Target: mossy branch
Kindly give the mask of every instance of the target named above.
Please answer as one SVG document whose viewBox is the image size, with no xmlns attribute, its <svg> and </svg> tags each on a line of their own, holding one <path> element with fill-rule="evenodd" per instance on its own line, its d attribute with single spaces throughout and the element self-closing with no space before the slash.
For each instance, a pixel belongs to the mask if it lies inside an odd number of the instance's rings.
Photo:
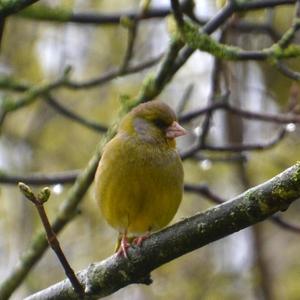
<svg viewBox="0 0 300 300">
<path fill-rule="evenodd" d="M 95 264 L 77 274 L 78 278 L 85 287 L 85 291 L 90 294 L 91 299 L 106 296 L 113 293 L 121 288 L 133 283 L 149 283 L 149 273 L 160 266 L 185 254 L 263 220 L 277 212 L 286 210 L 291 203 L 300 197 L 300 162 L 268 181 L 251 189 L 231 200 L 188 218 L 152 235 L 144 241 L 142 247 L 129 249 L 130 260 L 114 255 L 103 261 Z M 76 299 L 76 295 L 67 279 L 26 298 L 30 300 L 54 299 L 58 300 L 69 299 Z"/>
<path fill-rule="evenodd" d="M 46 84 L 42 84 L 38 86 L 33 86 L 26 90 L 23 96 L 16 100 L 9 97 L 3 97 L 3 98 L 0 104 L 0 117 L 2 123 L 5 117 L 9 113 L 17 110 L 33 103 L 38 97 L 48 93 L 52 90 L 62 86 L 67 82 L 67 78 L 71 70 L 70 68 L 66 68 L 62 76 L 58 79 L 52 82 Z M 19 84 L 15 81 L 11 81 L 7 78 L 2 77 L 0 80 L 0 85 L 6 85 L 7 88 L 14 88 L 19 91 L 24 90 L 28 87 L 30 87 L 25 84 Z"/>
<path fill-rule="evenodd" d="M 184 45 L 180 39 L 175 35 L 170 41 L 168 49 L 163 61 L 155 75 L 149 75 L 144 81 L 141 89 L 135 100 L 133 102 L 135 106 L 138 103 L 145 102 L 155 98 L 160 94 L 163 89 L 169 82 L 175 74 L 171 71 L 179 52 Z"/>
<path fill-rule="evenodd" d="M 185 23 L 181 30 L 182 38 L 192 49 L 197 49 L 209 53 L 214 56 L 220 59 L 229 60 L 267 60 L 273 62 L 281 59 L 294 58 L 300 56 L 300 46 L 295 44 L 285 45 L 285 47 L 281 47 L 281 41 L 285 41 L 286 39 L 290 39 L 291 31 L 289 29 L 279 42 L 272 45 L 271 47 L 253 51 L 249 50 L 249 51 L 235 46 L 231 46 L 224 44 L 218 42 L 208 35 L 200 32 L 198 27 L 190 23 L 186 22 Z"/>
<path fill-rule="evenodd" d="M 0 18 L 2 18 L 12 14 L 16 13 L 29 6 L 35 3 L 36 2 L 38 2 L 38 0 L 0 0 Z"/>
</svg>

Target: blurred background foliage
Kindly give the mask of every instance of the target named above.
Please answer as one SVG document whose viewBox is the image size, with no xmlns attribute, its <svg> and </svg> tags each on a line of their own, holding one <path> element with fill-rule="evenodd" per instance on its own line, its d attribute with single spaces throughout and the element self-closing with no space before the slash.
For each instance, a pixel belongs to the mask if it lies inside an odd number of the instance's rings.
<svg viewBox="0 0 300 300">
<path fill-rule="evenodd" d="M 300 236 L 266 221 L 180 258 L 153 272 L 154 283 L 150 286 L 134 285 L 121 290 L 106 299 L 231 299 L 299 299 L 300 263 L 298 257 L 300 242 Z M 61 76 L 67 66 L 72 66 L 71 77 L 80 82 L 100 75 L 122 63 L 127 41 L 127 29 L 119 25 L 91 25 L 68 23 L 44 22 L 12 15 L 6 22 L 0 58 L 0 73 L 34 84 L 51 81 Z M 0 166 L 2 171 L 14 174 L 26 174 L 34 172 L 48 173 L 68 170 L 81 169 L 85 166 L 102 134 L 87 128 L 60 115 L 43 100 L 40 100 L 8 115 L 1 129 L 0 146 Z M 245 152 L 246 163 L 215 159 L 226 154 L 217 152 L 203 151 L 199 159 L 187 159 L 184 163 L 185 181 L 189 183 L 207 183 L 210 188 L 224 199 L 229 199 L 251 186 L 261 183 L 298 161 L 300 148 L 299 131 L 295 124 L 289 124 L 289 133 L 273 147 L 266 150 Z M 251 62 L 223 63 L 229 80 L 230 100 L 234 105 L 247 109 L 264 112 L 287 112 L 292 88 L 297 91 L 299 86 L 265 63 Z M 80 206 L 80 214 L 58 235 L 63 249 L 74 270 L 84 269 L 92 262 L 101 260 L 112 254 L 117 234 L 105 223 L 93 198 L 93 186 Z M 33 206 L 21 196 L 16 186 L 1 185 L 0 205 L 0 281 L 7 276 L 41 224 Z M 145 76 L 151 71 L 147 70 L 135 74 L 118 78 L 98 87 L 76 90 L 62 88 L 53 92 L 53 96 L 64 106 L 88 119 L 110 126 L 118 115 L 121 95 L 137 95 Z M 177 109 L 187 88 L 192 85 L 194 90 L 188 99 L 184 112 L 206 106 L 210 93 L 213 58 L 207 54 L 196 52 L 158 97 Z M 257 121 L 245 121 L 224 112 L 215 112 L 208 138 L 211 144 L 226 145 L 232 142 L 263 143 L 272 139 L 281 126 Z M 133 62 L 137 63 L 158 55 L 166 49 L 169 38 L 166 18 L 145 20 L 140 22 L 134 52 Z M 64 278 L 64 273 L 53 252 L 49 249 L 11 299 L 20 299 Z M 78 12 L 110 13 L 115 12 L 138 11 L 140 1 L 132 0 L 77 0 L 67 1 L 42 1 L 38 4 Z M 271 12 L 265 10 L 234 16 L 239 19 L 254 22 L 264 21 L 271 16 L 274 28 L 282 33 L 290 26 L 294 11 L 294 7 L 278 7 Z M 241 32 L 228 28 L 226 35 L 226 43 L 238 45 L 246 49 L 258 49 L 269 46 L 272 42 L 266 34 Z M 215 204 L 198 195 L 186 193 L 174 222 Z M 50 220 L 54 218 L 70 185 L 53 185 L 52 196 L 46 207 Z M 211 0 L 196 1 L 196 12 L 201 17 L 210 18 L 222 4 Z M 284 217 L 292 222 L 299 220 L 300 204 L 295 202 Z M 199 118 L 186 126 L 196 135 L 204 118 Z M 189 137 L 179 141 L 179 149 L 186 149 L 193 139 Z M 152 1 L 152 7 L 169 7 L 169 1 Z M 8 95 L 18 97 L 18 93 L 2 90 L 0 98 Z M 299 69 L 299 59 L 290 61 L 294 68 Z M 299 98 L 296 92 L 296 100 L 299 105 Z"/>
</svg>

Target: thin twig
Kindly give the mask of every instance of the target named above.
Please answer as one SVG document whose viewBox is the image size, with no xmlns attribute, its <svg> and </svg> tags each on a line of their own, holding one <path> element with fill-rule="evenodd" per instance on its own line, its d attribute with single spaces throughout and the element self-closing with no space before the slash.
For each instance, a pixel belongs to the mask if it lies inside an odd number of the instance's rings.
<svg viewBox="0 0 300 300">
<path fill-rule="evenodd" d="M 118 67 L 115 68 L 105 73 L 98 77 L 79 82 L 74 80 L 68 80 L 65 85 L 66 88 L 75 89 L 82 89 L 95 88 L 100 86 L 112 80 L 126 75 L 133 74 L 151 67 L 158 63 L 161 59 L 163 56 L 163 54 L 160 54 L 155 57 L 148 59 L 145 61 L 141 63 L 132 66 L 128 66 L 123 72 L 120 72 L 120 68 Z"/>
<path fill-rule="evenodd" d="M 29 186 L 21 182 L 19 182 L 18 186 L 23 195 L 34 204 L 38 212 L 46 233 L 47 239 L 50 246 L 53 250 L 57 256 L 64 270 L 66 275 L 70 281 L 75 291 L 78 295 L 80 299 L 84 299 L 84 290 L 82 286 L 78 280 L 73 270 L 67 260 L 62 250 L 59 242 L 51 226 L 44 208 L 44 203 L 47 202 L 50 196 L 50 189 L 46 187 L 46 188 L 42 189 L 37 196 L 33 193 Z"/>
<path fill-rule="evenodd" d="M 149 8 L 150 2 L 151 1 L 145 1 L 142 6 L 139 14 L 130 21 L 127 21 L 128 33 L 128 37 L 127 46 L 123 60 L 120 69 L 120 74 L 127 71 L 126 70 L 129 65 L 133 55 L 134 50 L 134 46 L 137 36 L 138 32 L 139 22 L 147 12 Z"/>
<path fill-rule="evenodd" d="M 212 71 L 211 78 L 211 87 L 210 94 L 208 100 L 208 104 L 211 105 L 214 103 L 217 97 L 217 93 L 219 92 L 220 86 L 220 76 L 222 65 L 222 63 L 220 59 L 216 58 L 214 58 Z M 201 128 L 201 133 L 199 136 L 198 141 L 199 145 L 204 145 L 206 142 L 209 132 L 211 124 L 212 117 L 213 115 L 213 111 L 211 111 L 206 114 L 203 122 Z M 225 36 L 225 30 L 222 30 L 219 40 L 222 42 Z M 226 98 L 222 100 L 227 103 L 227 95 Z"/>
<path fill-rule="evenodd" d="M 283 228 L 298 234 L 300 234 L 300 225 L 293 224 L 286 221 L 282 219 L 279 215 L 276 215 L 272 217 L 271 220 L 273 223 Z"/>
<path fill-rule="evenodd" d="M 84 25 L 119 25 L 122 19 L 123 18 L 134 19 L 139 15 L 139 11 L 131 11 L 108 13 L 89 12 L 83 13 L 70 11 L 59 8 L 58 9 L 44 5 L 40 5 L 34 9 L 28 9 L 20 12 L 15 16 L 26 18 L 43 22 L 43 21 L 50 22 L 59 22 L 64 23 L 68 22 L 77 23 Z M 235 7 L 236 11 L 254 10 L 273 7 L 283 5 L 293 5 L 296 0 L 273 0 L 263 1 L 262 0 L 249 2 L 241 1 Z M 156 18 L 163 18 L 169 15 L 171 11 L 169 7 L 161 7 L 157 8 L 152 8 L 143 15 L 142 20 L 146 20 Z M 189 7 L 189 1 L 182 1 L 181 6 L 181 10 L 194 21 L 197 20 L 202 25 L 206 23 L 207 19 L 196 19 L 194 14 L 191 14 Z M 45 13 L 46 10 L 49 13 Z"/>
<path fill-rule="evenodd" d="M 184 23 L 183 21 L 183 17 L 180 5 L 178 0 L 171 0 L 171 5 L 173 14 L 176 21 L 177 25 L 179 29 L 179 31 L 182 27 Z"/>
<path fill-rule="evenodd" d="M 205 184 L 190 184 L 186 183 L 184 186 L 184 190 L 187 192 L 190 192 L 199 194 L 203 196 L 209 200 L 212 201 L 217 204 L 220 204 L 226 201 L 226 200 L 220 197 L 209 189 L 209 187 Z"/>
<path fill-rule="evenodd" d="M 253 151 L 266 150 L 271 148 L 275 146 L 285 137 L 286 133 L 287 132 L 285 128 L 282 128 L 279 132 L 273 139 L 268 142 L 264 143 L 257 143 L 245 144 L 247 143 L 239 144 L 235 144 L 222 146 L 205 144 L 204 145 L 200 145 L 197 143 L 189 148 L 184 150 L 180 152 L 181 159 L 184 160 L 188 158 L 193 157 L 198 151 L 202 150 L 206 150 L 220 152 L 234 152 Z"/>
<path fill-rule="evenodd" d="M 100 86 L 118 77 L 135 73 L 143 70 L 153 66 L 162 58 L 162 54 L 159 55 L 136 65 L 130 66 L 125 70 L 127 71 L 120 74 L 119 68 L 115 68 L 105 73 L 98 77 L 79 82 L 71 79 L 65 76 L 65 74 L 57 81 L 51 82 L 44 84 L 39 87 L 23 82 L 18 81 L 13 78 L 4 76 L 0 77 L 0 88 L 3 89 L 10 90 L 18 92 L 30 92 L 31 89 L 35 91 L 34 97 L 42 95 L 46 92 L 49 92 L 61 87 L 77 90 L 78 89 L 84 89 L 95 88 Z"/>
<path fill-rule="evenodd" d="M 284 114 L 282 113 L 273 114 L 256 112 L 250 111 L 235 107 L 225 102 L 218 102 L 206 107 L 189 112 L 179 117 L 179 121 L 182 123 L 188 122 L 195 118 L 199 117 L 213 111 L 218 110 L 225 110 L 244 118 L 257 121 L 276 123 L 277 124 L 300 123 L 300 116 L 295 114 L 289 113 Z"/>
<path fill-rule="evenodd" d="M 60 7 L 52 7 L 45 5 L 40 5 L 34 9 L 28 9 L 20 12 L 17 16 L 30 19 L 39 21 L 68 23 L 66 22 L 78 23 L 84 25 L 119 25 L 122 21 L 123 18 L 127 19 L 134 20 L 140 15 L 140 11 L 126 11 L 110 13 L 92 12 L 73 12 L 69 10 L 65 10 Z M 162 7 L 164 6 L 156 8 L 154 7 L 146 11 L 140 18 L 142 20 L 146 20 L 159 18 L 163 18 L 169 15 L 171 11 L 169 7 Z M 183 12 L 189 13 L 190 8 L 189 4 L 191 0 L 185 0 L 181 2 L 181 8 Z"/>
<path fill-rule="evenodd" d="M 46 101 L 51 107 L 64 116 L 90 129 L 94 130 L 98 132 L 105 132 L 107 131 L 107 127 L 101 124 L 92 121 L 82 117 L 68 109 L 59 103 L 52 95 L 48 94 L 45 97 Z"/>
<path fill-rule="evenodd" d="M 243 144 L 237 145 L 218 146 L 214 145 L 203 145 L 202 150 L 218 151 L 233 152 L 251 151 L 266 150 L 271 148 L 275 146 L 285 137 L 286 133 L 287 132 L 285 128 L 282 128 L 275 137 L 268 142 L 264 143 Z"/>
<path fill-rule="evenodd" d="M 254 1 L 235 1 L 236 5 L 236 11 L 250 10 L 254 10 L 266 8 L 270 8 L 283 5 L 291 5 L 295 4 L 296 0 L 258 0 Z"/>
<path fill-rule="evenodd" d="M 14 185 L 18 183 L 19 182 L 24 182 L 27 184 L 39 186 L 44 185 L 65 184 L 69 184 L 74 183 L 74 182 L 79 175 L 80 174 L 80 170 L 73 170 L 69 171 L 66 171 L 58 173 L 49 174 L 43 173 L 36 173 L 23 175 L 5 174 L 7 173 L 1 171 L 0 174 L 0 183 L 6 184 L 10 184 Z"/>
<path fill-rule="evenodd" d="M 186 183 L 184 186 L 184 190 L 187 192 L 194 193 L 198 194 L 204 197 L 208 200 L 213 202 L 217 204 L 221 204 L 227 201 L 228 200 L 221 197 L 214 192 L 205 184 L 190 184 Z M 298 225 L 288 222 L 278 215 L 278 214 L 276 215 L 271 216 L 270 221 L 271 221 L 276 225 L 282 228 L 300 235 L 300 225 Z"/>
<path fill-rule="evenodd" d="M 281 62 L 278 62 L 274 65 L 276 66 L 278 71 L 279 71 L 285 76 L 291 79 L 296 81 L 300 81 L 300 72 L 299 72 L 292 70 L 287 66 Z"/>
<path fill-rule="evenodd" d="M 240 161 L 245 162 L 247 162 L 248 159 L 246 154 L 244 153 L 234 153 L 220 154 L 215 155 L 215 153 L 212 155 L 205 154 L 205 155 L 202 153 L 197 153 L 190 157 L 190 158 L 199 162 L 204 161 L 209 161 L 213 163 L 219 163 L 217 162 L 224 163 L 235 163 Z M 1 177 L 0 179 L 1 181 Z"/>
<path fill-rule="evenodd" d="M 194 89 L 194 84 L 189 84 L 184 90 L 183 95 L 181 97 L 179 101 L 178 106 L 176 110 L 176 114 L 177 116 L 181 115 L 185 108 L 188 102 L 189 101 Z"/>
</svg>

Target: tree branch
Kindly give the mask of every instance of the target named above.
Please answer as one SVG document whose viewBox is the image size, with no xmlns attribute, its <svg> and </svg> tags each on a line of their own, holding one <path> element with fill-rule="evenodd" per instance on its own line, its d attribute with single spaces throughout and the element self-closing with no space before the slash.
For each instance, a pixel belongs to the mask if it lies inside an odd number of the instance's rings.
<svg viewBox="0 0 300 300">
<path fill-rule="evenodd" d="M 100 76 L 83 81 L 80 82 L 69 78 L 67 76 L 63 76 L 60 80 L 52 82 L 42 85 L 38 86 L 34 86 L 25 82 L 19 81 L 9 76 L 0 76 L 0 88 L 4 90 L 11 90 L 17 92 L 27 92 L 32 89 L 36 89 L 41 92 L 33 96 L 39 96 L 45 93 L 44 89 L 46 86 L 46 92 L 54 91 L 54 89 L 62 87 L 75 90 L 84 89 L 95 88 L 100 86 L 120 76 L 123 76 L 135 73 L 151 67 L 158 63 L 162 56 L 163 55 L 159 55 L 143 62 L 129 67 L 124 72 L 120 73 L 120 68 L 114 68 L 106 72 Z"/>
<path fill-rule="evenodd" d="M 61 184 L 74 183 L 74 182 L 79 175 L 81 171 L 79 170 L 73 170 L 56 173 L 51 174 L 47 173 L 35 173 L 22 175 L 16 174 L 8 174 L 5 172 L 1 170 L 0 173 L 0 183 L 16 185 L 19 181 L 24 182 L 27 184 L 40 186 L 41 185 L 49 184 L 47 185 L 57 184 Z"/>
<path fill-rule="evenodd" d="M 293 123 L 300 124 L 300 116 L 292 112 L 282 113 L 276 113 L 274 114 L 270 113 L 266 113 L 251 111 L 240 108 L 234 106 L 229 103 L 223 101 L 221 102 L 214 103 L 203 108 L 193 110 L 193 111 L 183 114 L 179 117 L 179 121 L 182 123 L 188 122 L 195 118 L 214 111 L 219 110 L 225 110 L 231 113 L 239 116 L 246 119 L 258 121 L 275 123 L 280 124 L 284 124 Z"/>
<path fill-rule="evenodd" d="M 62 249 L 58 240 L 50 224 L 48 217 L 44 208 L 44 203 L 48 201 L 51 193 L 48 187 L 43 188 L 38 194 L 37 196 L 33 193 L 30 187 L 23 183 L 19 182 L 18 186 L 20 190 L 26 198 L 34 204 L 37 210 L 45 230 L 48 243 L 55 253 L 62 266 L 64 270 L 66 275 L 70 281 L 79 299 L 84 299 L 84 292 L 83 288 L 79 282 Z"/>
<path fill-rule="evenodd" d="M 184 41 L 188 44 L 191 49 L 197 49 L 209 53 L 214 56 L 221 59 L 237 61 L 238 60 L 266 60 L 270 62 L 282 59 L 300 57 L 300 46 L 295 44 L 288 45 L 287 47 L 281 47 L 281 43 L 283 43 L 289 38 L 291 34 L 290 30 L 287 31 L 279 41 L 271 46 L 271 47 L 259 50 L 245 50 L 236 46 L 229 46 L 225 44 L 219 43 L 207 34 L 200 33 L 198 28 L 194 25 L 190 23 L 186 22 L 182 28 L 182 37 Z"/>
<path fill-rule="evenodd" d="M 290 223 L 282 219 L 280 216 L 276 215 L 274 216 L 273 216 L 271 220 L 274 224 L 297 234 L 300 234 L 300 226 L 295 224 Z"/>
<path fill-rule="evenodd" d="M 300 197 L 300 163 L 298 163 L 277 176 L 266 182 L 249 190 L 233 199 L 194 216 L 183 220 L 159 232 L 153 234 L 146 240 L 140 248 L 132 247 L 128 251 L 130 260 L 114 255 L 99 263 L 94 264 L 77 274 L 78 278 L 85 287 L 85 291 L 93 297 L 104 297 L 130 284 L 144 282 L 143 278 L 149 278 L 149 273 L 162 265 L 183 255 L 242 229 L 264 220 L 279 211 L 285 211 L 291 203 Z M 27 298 L 27 300 L 57 299 L 76 299 L 76 295 L 67 279 Z"/>
<path fill-rule="evenodd" d="M 54 22 L 64 23 L 68 22 L 91 25 L 119 25 L 122 18 L 134 19 L 139 15 L 138 11 L 115 12 L 111 13 L 85 12 L 84 13 L 76 12 L 59 7 L 53 7 L 46 5 L 37 5 L 39 6 L 30 7 L 19 12 L 16 16 L 39 21 Z M 266 0 L 264 1 L 260 0 L 258 1 L 235 1 L 235 11 L 256 10 L 266 8 L 270 8 L 282 5 L 293 5 L 297 0 Z M 167 16 L 171 13 L 171 9 L 168 7 L 161 7 L 155 8 L 156 7 L 150 9 L 142 16 L 141 20 L 146 20 L 156 18 L 163 18 Z M 182 2 L 180 6 L 183 13 L 192 18 L 196 16 L 190 14 L 189 4 L 189 0 Z M 199 20 L 202 24 L 206 22 L 206 20 Z M 198 22 L 199 18 L 197 18 Z"/>
<path fill-rule="evenodd" d="M 40 21 L 61 22 L 65 23 L 68 22 L 84 24 L 103 25 L 119 25 L 123 18 L 134 20 L 138 17 L 142 20 L 145 20 L 155 18 L 163 18 L 169 15 L 171 12 L 170 8 L 166 6 L 167 7 L 152 8 L 146 11 L 141 16 L 139 11 L 132 11 L 120 12 L 108 13 L 88 12 L 84 13 L 76 12 L 59 7 L 53 7 L 46 5 L 37 5 L 39 6 L 29 8 L 19 13 L 18 16 L 22 17 L 36 20 Z M 189 8 L 189 4 L 190 0 L 186 0 L 181 2 L 181 10 L 188 12 Z"/>
<path fill-rule="evenodd" d="M 39 1 L 37 0 L 15 0 L 7 1 L 1 0 L 0 3 L 0 18 L 3 18 L 16 13 L 33 4 Z"/>
<path fill-rule="evenodd" d="M 97 132 L 106 132 L 108 128 L 105 126 L 96 122 L 87 119 L 81 116 L 70 110 L 61 104 L 49 93 L 44 97 L 47 103 L 48 104 L 55 110 L 62 115 L 69 119 Z"/>
<path fill-rule="evenodd" d="M 237 11 L 250 10 L 254 10 L 266 8 L 270 8 L 282 5 L 291 5 L 296 3 L 296 0 L 264 0 L 250 1 L 234 0 L 235 3 L 237 7 L 236 9 Z"/>
</svg>

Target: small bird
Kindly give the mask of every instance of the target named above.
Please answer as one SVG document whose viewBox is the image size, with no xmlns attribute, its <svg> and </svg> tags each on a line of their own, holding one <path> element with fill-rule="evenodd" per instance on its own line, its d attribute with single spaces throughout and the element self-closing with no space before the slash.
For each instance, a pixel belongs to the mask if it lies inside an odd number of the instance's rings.
<svg viewBox="0 0 300 300">
<path fill-rule="evenodd" d="M 139 246 L 150 233 L 166 226 L 172 219 L 176 213 L 182 198 L 183 188 L 183 170 L 182 163 L 176 148 L 175 138 L 187 134 L 186 130 L 177 123 L 175 114 L 171 108 L 162 102 L 156 100 L 139 105 L 126 115 L 121 122 L 116 135 L 105 147 L 95 177 L 95 196 L 104 217 L 109 224 L 119 232 L 117 254 L 127 258 L 127 249 L 130 245 L 128 236 L 134 236 L 133 243 Z"/>
</svg>

